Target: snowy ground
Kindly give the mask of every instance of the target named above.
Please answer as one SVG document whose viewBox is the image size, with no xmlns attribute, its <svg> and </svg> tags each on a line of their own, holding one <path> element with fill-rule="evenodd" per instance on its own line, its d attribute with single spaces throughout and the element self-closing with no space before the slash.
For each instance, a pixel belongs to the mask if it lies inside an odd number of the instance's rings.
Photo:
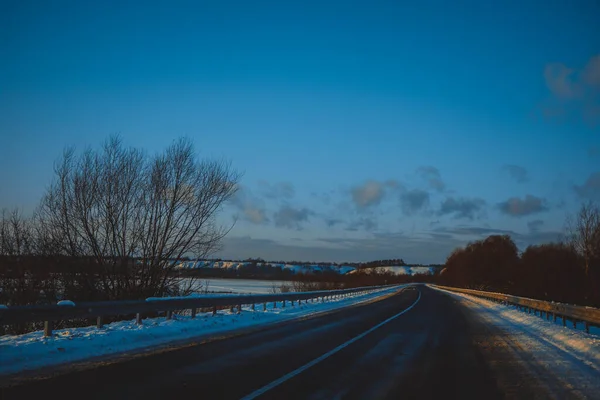
<svg viewBox="0 0 600 400">
<path fill-rule="evenodd" d="M 600 331 L 596 328 L 588 334 L 583 331 L 564 327 L 560 320 L 554 323 L 543 318 L 519 311 L 514 307 L 500 304 L 465 294 L 456 293 L 434 287 L 432 288 L 439 290 L 458 300 L 464 306 L 474 311 L 487 324 L 498 328 L 506 334 L 506 338 L 517 345 L 521 354 L 525 354 L 533 360 L 535 365 L 544 370 L 551 370 L 554 376 L 562 377 L 575 391 L 584 388 L 600 387 L 598 376 L 600 372 Z"/>
<path fill-rule="evenodd" d="M 41 331 L 15 336 L 8 335 L 0 337 L 0 352 L 2 360 L 0 364 L 0 375 L 8 375 L 45 367 L 86 360 L 92 357 L 114 355 L 125 352 L 130 352 L 205 335 L 235 331 L 237 329 L 283 321 L 360 303 L 393 293 L 406 284 L 395 287 L 377 290 L 370 293 L 341 299 L 333 299 L 324 303 L 318 302 L 292 306 L 288 303 L 284 309 L 279 302 L 278 308 L 274 308 L 272 303 L 267 306 L 267 310 L 263 311 L 262 305 L 256 305 L 256 311 L 252 311 L 249 306 L 244 308 L 241 314 L 219 311 L 217 315 L 199 313 L 195 319 L 184 316 L 176 316 L 172 321 L 161 318 L 145 319 L 142 325 L 136 325 L 134 321 L 123 321 L 105 325 L 102 329 L 91 327 L 56 330 L 52 338 L 45 338 Z"/>
<path fill-rule="evenodd" d="M 198 280 L 203 286 L 206 281 L 208 281 L 208 291 L 213 292 L 228 292 L 254 294 L 263 294 L 274 293 L 272 289 L 275 289 L 277 294 L 282 284 L 285 284 L 291 287 L 292 282 L 286 281 L 253 280 L 254 279 L 227 279 L 212 278 L 208 279 Z"/>
</svg>

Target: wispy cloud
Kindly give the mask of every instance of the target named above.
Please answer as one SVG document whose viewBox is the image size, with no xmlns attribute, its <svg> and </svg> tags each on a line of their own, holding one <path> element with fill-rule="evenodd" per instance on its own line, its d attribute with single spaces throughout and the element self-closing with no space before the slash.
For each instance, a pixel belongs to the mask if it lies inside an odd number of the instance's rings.
<svg viewBox="0 0 600 400">
<path fill-rule="evenodd" d="M 590 175 L 582 185 L 575 185 L 574 189 L 577 195 L 582 198 L 593 200 L 600 200 L 600 172 L 595 172 Z"/>
<path fill-rule="evenodd" d="M 417 173 L 424 179 L 427 181 L 430 187 L 440 192 L 444 190 L 446 186 L 441 177 L 440 171 L 436 167 L 430 166 L 422 166 L 417 169 Z"/>
<path fill-rule="evenodd" d="M 371 217 L 362 217 L 350 223 L 346 228 L 347 231 L 373 231 L 377 229 L 378 223 L 376 219 Z"/>
<path fill-rule="evenodd" d="M 413 215 L 421 210 L 427 206 L 429 202 L 429 193 L 423 190 L 415 189 L 404 192 L 401 196 L 401 206 L 402 210 L 405 215 Z"/>
<path fill-rule="evenodd" d="M 537 219 L 538 220 L 533 220 L 527 223 L 528 227 L 531 232 L 539 232 L 540 228 L 544 225 L 544 221 Z"/>
<path fill-rule="evenodd" d="M 284 227 L 292 229 L 302 229 L 302 223 L 308 221 L 310 216 L 314 215 L 314 212 L 306 208 L 295 208 L 288 205 L 283 205 L 274 215 L 274 221 L 276 226 L 280 227 Z"/>
<path fill-rule="evenodd" d="M 238 211 L 236 216 L 241 219 L 255 224 L 265 224 L 269 222 L 269 218 L 267 216 L 266 210 L 262 201 L 253 195 L 249 189 L 240 185 L 238 190 L 234 196 L 230 199 L 229 203 L 235 207 Z"/>
<path fill-rule="evenodd" d="M 446 215 L 453 214 L 457 218 L 474 219 L 483 209 L 486 203 L 483 199 L 475 198 L 472 199 L 464 198 L 447 197 L 442 203 L 438 212 L 438 215 Z"/>
<path fill-rule="evenodd" d="M 393 190 L 401 186 L 397 181 L 391 180 L 383 182 L 373 180 L 369 180 L 363 184 L 353 187 L 351 190 L 352 201 L 359 210 L 363 210 L 370 207 L 377 205 L 382 201 L 386 194 L 386 190 L 390 189 Z"/>
<path fill-rule="evenodd" d="M 526 195 L 526 197 L 522 199 L 515 197 L 510 198 L 505 201 L 498 203 L 498 209 L 504 214 L 515 217 L 521 217 L 549 210 L 546 204 L 546 200 L 532 195 Z"/>
<path fill-rule="evenodd" d="M 544 79 L 551 96 L 542 107 L 542 113 L 549 118 L 560 117 L 575 117 L 580 118 L 592 125 L 596 125 L 600 120 L 600 55 L 595 55 L 588 61 L 586 65 L 580 68 L 569 67 L 562 63 L 552 63 L 545 66 L 544 73 Z"/>
</svg>

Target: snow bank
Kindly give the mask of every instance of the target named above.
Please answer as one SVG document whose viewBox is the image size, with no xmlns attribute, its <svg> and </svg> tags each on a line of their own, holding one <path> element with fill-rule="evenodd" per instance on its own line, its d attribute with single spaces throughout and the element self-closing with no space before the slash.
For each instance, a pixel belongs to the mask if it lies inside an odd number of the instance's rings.
<svg viewBox="0 0 600 400">
<path fill-rule="evenodd" d="M 583 331 L 563 327 L 560 318 L 556 323 L 518 310 L 513 306 L 507 306 L 473 296 L 432 287 L 449 295 L 461 301 L 463 305 L 473 310 L 486 321 L 502 329 L 515 338 L 535 338 L 539 341 L 570 354 L 586 365 L 600 372 L 600 330 L 596 328 L 587 333 Z M 533 352 L 532 345 L 523 346 Z"/>
<path fill-rule="evenodd" d="M 45 338 L 41 331 L 20 335 L 8 335 L 0 337 L 0 352 L 2 359 L 0 366 L 0 375 L 6 375 L 44 367 L 85 360 L 91 357 L 113 355 L 128 351 L 137 350 L 192 338 L 203 335 L 226 332 L 244 328 L 293 319 L 313 314 L 360 303 L 393 293 L 406 284 L 340 299 L 333 299 L 326 302 L 305 303 L 293 306 L 288 301 L 285 309 L 280 302 L 277 308 L 273 308 L 273 304 L 269 303 L 265 312 L 262 305 L 256 305 L 256 312 L 245 306 L 241 314 L 231 313 L 227 310 L 219 311 L 215 317 L 210 313 L 199 313 L 194 320 L 187 316 L 175 315 L 171 321 L 164 318 L 144 319 L 142 325 L 137 325 L 134 320 L 117 322 L 105 325 L 102 329 L 90 327 L 56 330 L 53 337 Z"/>
</svg>

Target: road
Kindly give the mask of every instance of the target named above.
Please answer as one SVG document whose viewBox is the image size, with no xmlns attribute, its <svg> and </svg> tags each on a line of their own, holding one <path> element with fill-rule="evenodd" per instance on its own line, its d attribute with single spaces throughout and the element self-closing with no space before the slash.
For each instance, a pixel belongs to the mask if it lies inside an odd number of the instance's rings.
<svg viewBox="0 0 600 400">
<path fill-rule="evenodd" d="M 541 398 L 600 398 L 600 373 L 593 366 L 583 372 L 573 381 L 557 375 L 551 365 L 538 361 L 505 332 L 491 325 L 450 296 L 424 286 L 416 286 L 377 302 L 345 309 L 335 313 L 283 324 L 273 328 L 240 336 L 189 345 L 179 349 L 69 373 L 47 379 L 31 381 L 16 386 L 4 387 L 1 392 L 3 399 L 44 398 L 86 398 L 111 399 L 200 397 L 226 399 L 338 399 L 457 398 L 464 399 Z M 557 353 L 563 370 L 576 361 Z"/>
</svg>

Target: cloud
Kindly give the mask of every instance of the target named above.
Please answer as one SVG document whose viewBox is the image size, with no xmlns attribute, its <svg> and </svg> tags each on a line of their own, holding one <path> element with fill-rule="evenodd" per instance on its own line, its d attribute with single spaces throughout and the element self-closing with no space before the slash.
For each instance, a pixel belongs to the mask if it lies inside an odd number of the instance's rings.
<svg viewBox="0 0 600 400">
<path fill-rule="evenodd" d="M 264 196 L 271 199 L 290 199 L 294 197 L 295 193 L 294 187 L 291 183 L 287 182 L 281 182 L 274 184 L 270 184 L 264 180 L 259 182 L 259 186 L 263 195 Z"/>
<path fill-rule="evenodd" d="M 240 185 L 238 190 L 230 200 L 229 203 L 235 207 L 239 212 L 236 216 L 246 221 L 256 224 L 265 224 L 269 222 L 265 209 L 261 201 L 251 194 L 250 190 Z"/>
<path fill-rule="evenodd" d="M 367 238 L 359 239 L 337 238 L 319 238 L 316 245 L 309 246 L 290 241 L 285 243 L 267 239 L 254 238 L 247 236 L 228 236 L 224 238 L 223 247 L 216 256 L 226 259 L 245 259 L 251 257 L 255 258 L 260 257 L 269 261 L 282 260 L 293 260 L 333 262 L 361 262 L 382 259 L 390 259 L 401 258 L 410 263 L 441 263 L 454 248 L 464 243 L 452 238 L 442 238 L 434 240 L 430 237 L 422 237 L 406 236 L 399 234 L 377 234 Z"/>
<path fill-rule="evenodd" d="M 373 218 L 366 218 L 364 217 L 350 223 L 346 228 L 347 231 L 372 231 L 377 229 L 378 225 L 377 221 Z"/>
<path fill-rule="evenodd" d="M 546 200 L 532 195 L 525 195 L 527 196 L 523 199 L 515 197 L 510 198 L 503 202 L 498 203 L 498 207 L 501 212 L 507 215 L 515 217 L 520 217 L 545 211 L 548 209 L 546 205 Z"/>
<path fill-rule="evenodd" d="M 579 197 L 589 199 L 596 200 L 600 199 L 600 172 L 593 172 L 582 185 L 575 185 L 574 188 L 575 191 Z"/>
<path fill-rule="evenodd" d="M 544 221 L 537 219 L 538 220 L 533 220 L 527 223 L 530 232 L 539 232 L 539 230 L 544 223 Z"/>
<path fill-rule="evenodd" d="M 593 126 L 600 122 L 600 55 L 595 55 L 581 68 L 572 68 L 560 63 L 552 63 L 545 66 L 544 73 L 544 79 L 551 96 L 542 107 L 542 112 L 545 116 L 553 118 L 558 117 L 574 117 L 582 119 Z"/>
<path fill-rule="evenodd" d="M 301 223 L 308 221 L 310 216 L 314 215 L 314 212 L 306 208 L 297 209 L 287 205 L 283 205 L 274 215 L 275 225 L 279 227 L 286 227 L 292 229 L 301 229 Z"/>
<path fill-rule="evenodd" d="M 405 215 L 413 215 L 425 207 L 429 202 L 429 193 L 425 191 L 417 189 L 407 191 L 401 195 L 401 204 L 402 210 Z"/>
<path fill-rule="evenodd" d="M 448 197 L 442 203 L 438 214 L 443 215 L 454 214 L 456 218 L 462 218 L 471 219 L 475 218 L 476 214 L 483 210 L 486 203 L 483 199 L 475 198 L 471 199 Z"/>
<path fill-rule="evenodd" d="M 332 227 L 343 222 L 342 220 L 333 218 L 328 218 L 330 219 L 326 219 L 325 221 L 328 227 Z"/>
<path fill-rule="evenodd" d="M 600 86 L 600 54 L 591 58 L 588 63 L 585 67 L 582 74 L 584 82 L 591 86 Z"/>
<path fill-rule="evenodd" d="M 519 183 L 524 183 L 528 181 L 529 179 L 527 170 L 523 167 L 515 165 L 504 165 L 503 170 L 507 171 L 513 179 Z"/>
<path fill-rule="evenodd" d="M 461 235 L 479 236 L 483 235 L 487 236 L 497 234 L 519 235 L 515 231 L 499 229 L 488 227 L 477 227 L 460 225 L 453 227 L 439 227 L 435 229 L 434 228 L 434 232 Z"/>
<path fill-rule="evenodd" d="M 381 182 L 373 180 L 369 180 L 362 185 L 352 188 L 351 191 L 352 199 L 357 208 L 361 209 L 365 209 L 379 204 L 386 194 L 386 189 L 396 189 L 401 186 L 397 181 L 389 180 L 385 182 Z"/>
<path fill-rule="evenodd" d="M 445 189 L 445 184 L 441 178 L 441 174 L 437 168 L 432 166 L 422 166 L 417 169 L 417 173 L 421 175 L 421 177 L 427 181 L 430 187 L 440 192 Z"/>
<path fill-rule="evenodd" d="M 547 64 L 544 70 L 544 76 L 547 87 L 556 97 L 566 99 L 572 98 L 578 96 L 578 85 L 575 80 L 574 73 L 575 71 L 561 63 L 550 63 L 552 64 Z"/>
</svg>

